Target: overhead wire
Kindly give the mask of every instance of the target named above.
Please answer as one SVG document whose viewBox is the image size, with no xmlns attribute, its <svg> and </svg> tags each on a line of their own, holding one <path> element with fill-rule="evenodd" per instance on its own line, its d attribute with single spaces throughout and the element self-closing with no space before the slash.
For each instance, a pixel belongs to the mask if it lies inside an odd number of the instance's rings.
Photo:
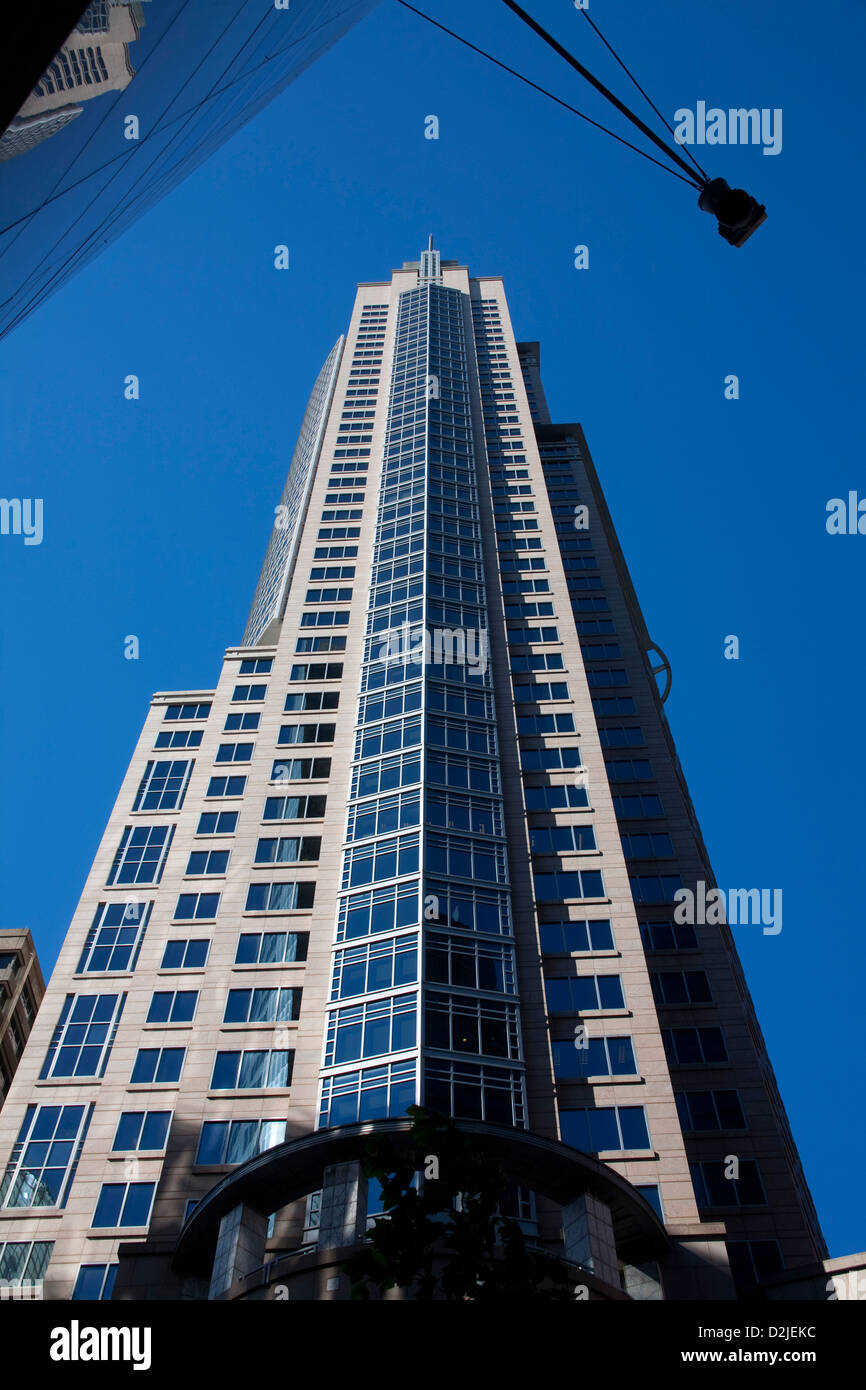
<svg viewBox="0 0 866 1390">
<path fill-rule="evenodd" d="M 621 113 L 690 176 L 690 180 L 694 182 L 694 175 L 692 170 L 678 152 L 674 150 L 597 78 L 567 49 L 514 0 L 503 0 L 504 4 L 528 26 L 538 36 L 610 102 Z M 701 189 L 705 180 L 700 184 L 695 184 Z"/>
<path fill-rule="evenodd" d="M 675 140 L 676 136 L 672 127 L 623 61 L 602 33 L 589 14 L 588 9 L 582 9 L 580 12 L 602 42 L 667 129 Z M 687 147 L 683 146 L 683 151 L 686 156 L 694 165 L 704 180 L 708 180 L 709 176 L 691 153 Z"/>
<path fill-rule="evenodd" d="M 597 121 L 485 50 L 473 43 L 405 0 L 397 0 L 401 5 L 484 58 L 610 137 L 679 180 L 696 188 L 701 188 L 691 169 L 685 166 L 687 178 Z"/>
</svg>

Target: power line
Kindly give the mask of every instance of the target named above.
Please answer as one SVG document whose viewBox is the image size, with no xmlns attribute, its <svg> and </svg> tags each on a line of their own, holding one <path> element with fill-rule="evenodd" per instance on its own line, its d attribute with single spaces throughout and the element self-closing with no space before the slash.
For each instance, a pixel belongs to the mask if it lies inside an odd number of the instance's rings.
<svg viewBox="0 0 866 1390">
<path fill-rule="evenodd" d="M 590 16 L 587 9 L 582 9 L 581 13 L 605 46 L 661 121 L 672 136 L 676 139 L 673 129 L 652 100 L 601 32 Z M 685 155 L 693 163 L 703 179 L 708 180 L 709 176 L 686 147 L 683 148 Z"/>
<path fill-rule="evenodd" d="M 507 7 L 520 18 L 560 56 L 594 87 L 630 121 L 682 168 L 689 176 L 690 181 L 699 188 L 703 185 L 695 182 L 694 173 L 685 160 L 653 131 L 546 30 L 513 0 L 503 0 Z"/>
<path fill-rule="evenodd" d="M 414 6 L 406 0 L 397 0 L 401 5 L 473 51 L 562 107 L 681 181 L 699 189 L 702 185 L 696 181 L 693 171 L 679 159 L 676 160 L 687 171 L 688 179 L 646 152 L 601 124 L 538 84 Z"/>
</svg>

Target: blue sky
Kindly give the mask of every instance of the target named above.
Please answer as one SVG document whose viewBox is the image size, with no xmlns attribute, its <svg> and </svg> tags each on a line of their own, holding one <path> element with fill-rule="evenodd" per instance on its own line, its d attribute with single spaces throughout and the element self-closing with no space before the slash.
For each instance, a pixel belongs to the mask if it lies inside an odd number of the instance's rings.
<svg viewBox="0 0 866 1390">
<path fill-rule="evenodd" d="M 697 151 L 708 170 L 757 194 L 770 218 L 742 251 L 727 247 L 689 189 L 476 57 L 394 3 L 384 3 L 196 173 L 0 345 L 4 495 L 45 499 L 45 537 L 40 547 L 0 537 L 5 603 L 1 638 L 4 926 L 29 925 L 49 969 L 69 923 L 153 691 L 211 686 L 225 646 L 239 641 L 306 398 L 322 360 L 346 325 L 357 280 L 385 279 L 435 232 L 438 246 L 479 274 L 504 274 L 517 336 L 541 340 L 543 378 L 554 419 L 582 421 L 652 634 L 674 664 L 668 714 L 720 885 L 783 888 L 782 934 L 735 929 L 748 980 L 832 1254 L 864 1249 L 861 1002 L 865 963 L 857 868 L 862 861 L 864 742 L 859 733 L 864 664 L 860 632 L 866 537 L 826 534 L 826 501 L 865 486 L 863 413 L 863 185 L 858 177 L 866 8 L 861 0 L 837 0 L 816 17 L 806 1 L 592 2 L 591 14 L 670 120 L 678 106 L 783 108 L 783 150 L 773 158 L 754 146 Z M 422 8 L 626 135 L 629 129 L 496 0 L 423 0 Z M 528 0 L 532 12 L 625 97 L 628 84 L 568 0 Z M 275 244 L 290 246 L 291 271 L 273 270 Z M 123 400 L 126 374 L 140 376 L 141 400 Z M 140 661 L 123 659 L 125 635 L 140 637 Z M 725 635 L 740 637 L 740 660 L 723 659 Z M 575 244 L 589 245 L 589 270 L 573 269 Z M 440 140 L 424 140 L 426 115 L 440 117 Z M 723 399 L 727 374 L 739 376 L 740 400 Z"/>
</svg>

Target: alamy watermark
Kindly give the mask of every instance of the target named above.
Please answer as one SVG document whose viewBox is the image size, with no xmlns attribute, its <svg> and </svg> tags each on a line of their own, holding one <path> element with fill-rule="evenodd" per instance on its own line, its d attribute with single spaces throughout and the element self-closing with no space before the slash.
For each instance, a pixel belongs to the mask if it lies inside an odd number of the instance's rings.
<svg viewBox="0 0 866 1390">
<path fill-rule="evenodd" d="M 681 888 L 674 893 L 674 901 L 677 905 L 673 914 L 676 924 L 717 925 L 723 923 L 731 925 L 763 925 L 763 935 L 778 935 L 782 929 L 782 889 L 728 889 L 711 888 L 708 892 L 705 881 L 697 881 L 696 890 Z"/>
<path fill-rule="evenodd" d="M 727 110 L 708 106 L 704 100 L 698 100 L 695 112 L 688 108 L 679 108 L 674 115 L 674 138 L 680 145 L 761 144 L 763 155 L 778 155 L 782 149 L 782 108 L 732 108 Z"/>
<path fill-rule="evenodd" d="M 383 636 L 373 659 L 384 665 L 402 663 L 464 667 L 481 678 L 486 674 L 488 665 L 488 635 L 486 631 L 472 628 L 435 628 L 429 630 L 420 624 L 412 624 L 407 620 L 399 627 L 390 629 Z"/>
<path fill-rule="evenodd" d="M 43 537 L 43 499 L 39 498 L 34 499 L 0 498 L 0 535 L 24 535 L 24 545 L 41 545 Z"/>
</svg>

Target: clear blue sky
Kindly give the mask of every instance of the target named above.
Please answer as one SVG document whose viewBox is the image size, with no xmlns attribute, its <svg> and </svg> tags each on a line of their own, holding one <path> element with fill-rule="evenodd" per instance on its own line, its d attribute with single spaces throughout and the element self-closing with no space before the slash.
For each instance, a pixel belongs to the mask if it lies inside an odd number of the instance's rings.
<svg viewBox="0 0 866 1390">
<path fill-rule="evenodd" d="M 592 15 L 665 112 L 706 103 L 784 109 L 783 152 L 772 158 L 756 147 L 704 148 L 702 163 L 765 201 L 770 219 L 742 251 L 725 245 L 689 190 L 386 0 L 377 10 L 194 175 L 0 345 L 4 495 L 45 499 L 45 539 L 39 548 L 0 536 L 5 618 L 2 635 L 3 925 L 30 925 L 47 968 L 62 941 L 153 691 L 212 685 L 226 645 L 239 641 L 307 394 L 323 359 L 348 320 L 355 285 L 416 256 L 431 229 L 444 255 L 505 278 L 518 336 L 541 339 L 543 377 L 554 418 L 583 422 L 651 632 L 674 663 L 668 713 L 720 885 L 784 889 L 782 935 L 736 929 L 747 976 L 832 1254 L 865 1249 L 862 1021 L 864 951 L 859 877 L 863 860 L 862 611 L 866 537 L 827 536 L 826 500 L 866 486 L 864 459 L 862 92 L 866 8 L 861 0 L 834 0 L 819 11 L 805 0 L 592 1 Z M 602 120 L 605 106 L 495 0 L 423 0 L 430 12 Z M 526 0 L 533 12 L 625 95 L 626 81 L 568 0 Z M 289 244 L 293 269 L 273 270 L 274 244 Z M 122 399 L 126 373 L 141 377 L 141 400 Z M 723 660 L 725 635 L 740 637 L 740 661 Z M 125 635 L 140 637 L 141 660 L 123 659 Z M 590 269 L 573 269 L 575 244 L 590 246 Z M 724 401 L 726 374 L 740 376 L 740 400 Z M 423 139 L 426 115 L 440 116 L 439 142 Z"/>
</svg>

